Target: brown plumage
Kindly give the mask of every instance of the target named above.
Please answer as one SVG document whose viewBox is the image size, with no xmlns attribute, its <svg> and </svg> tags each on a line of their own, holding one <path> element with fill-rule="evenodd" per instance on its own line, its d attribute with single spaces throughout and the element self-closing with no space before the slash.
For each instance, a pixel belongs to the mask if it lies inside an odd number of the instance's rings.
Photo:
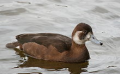
<svg viewBox="0 0 120 74">
<path fill-rule="evenodd" d="M 87 60 L 91 57 L 89 57 L 89 53 L 85 45 L 86 44 L 77 44 L 73 39 L 73 38 L 78 30 L 79 32 L 80 30 L 80 34 L 78 36 L 79 40 L 84 40 L 88 34 L 89 33 L 93 34 L 92 29 L 90 26 L 84 23 L 79 23 L 81 24 L 78 24 L 75 28 L 72 33 L 72 39 L 66 36 L 58 34 L 49 33 L 45 33 L 29 34 L 21 34 L 16 36 L 16 38 L 18 41 L 18 45 L 20 45 L 22 50 L 28 55 L 34 58 L 39 59 L 49 60 L 54 61 L 71 62 L 82 62 Z M 8 43 L 7 46 L 9 45 Z"/>
</svg>

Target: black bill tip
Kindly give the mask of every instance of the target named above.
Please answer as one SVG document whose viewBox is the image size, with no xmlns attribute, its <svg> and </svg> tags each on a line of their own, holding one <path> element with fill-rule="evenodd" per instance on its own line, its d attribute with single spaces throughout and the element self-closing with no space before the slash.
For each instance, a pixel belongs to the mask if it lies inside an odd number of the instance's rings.
<svg viewBox="0 0 120 74">
<path fill-rule="evenodd" d="M 103 45 L 103 43 L 100 43 L 100 45 Z"/>
</svg>

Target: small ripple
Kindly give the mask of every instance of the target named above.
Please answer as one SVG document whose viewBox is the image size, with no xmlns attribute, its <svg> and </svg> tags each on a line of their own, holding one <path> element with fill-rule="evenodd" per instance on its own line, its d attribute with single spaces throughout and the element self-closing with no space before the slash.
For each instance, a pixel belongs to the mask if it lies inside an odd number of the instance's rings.
<svg viewBox="0 0 120 74">
<path fill-rule="evenodd" d="M 109 11 L 108 10 L 98 6 L 96 7 L 94 7 L 96 8 L 92 10 L 93 12 L 104 13 L 109 13 Z"/>
<path fill-rule="evenodd" d="M 27 11 L 26 9 L 22 8 L 18 8 L 16 9 L 8 10 L 0 11 L 0 15 L 4 15 L 9 16 L 18 15 Z"/>
</svg>

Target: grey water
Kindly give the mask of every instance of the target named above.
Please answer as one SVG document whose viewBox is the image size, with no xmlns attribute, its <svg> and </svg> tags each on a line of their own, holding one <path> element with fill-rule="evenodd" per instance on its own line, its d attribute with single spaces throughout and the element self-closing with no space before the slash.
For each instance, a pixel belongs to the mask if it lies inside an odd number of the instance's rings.
<svg viewBox="0 0 120 74">
<path fill-rule="evenodd" d="M 34 0 L 1 0 L 0 3 L 0 74 L 119 74 L 120 72 L 120 19 L 120 1 L 118 0 L 90 0 L 92 1 L 86 0 Z M 16 49 L 12 49 L 6 48 L 6 44 L 10 42 L 16 41 L 15 36 L 19 34 L 26 33 L 57 33 L 65 35 L 69 37 L 71 37 L 71 35 L 72 31 L 77 24 L 82 22 L 86 23 L 92 26 L 95 36 L 105 44 L 102 46 L 100 46 L 90 42 L 87 42 L 86 45 L 89 51 L 91 59 L 90 58 L 87 62 L 81 63 L 68 63 L 58 62 L 39 60 L 29 57 L 25 56 L 23 52 Z"/>
</svg>

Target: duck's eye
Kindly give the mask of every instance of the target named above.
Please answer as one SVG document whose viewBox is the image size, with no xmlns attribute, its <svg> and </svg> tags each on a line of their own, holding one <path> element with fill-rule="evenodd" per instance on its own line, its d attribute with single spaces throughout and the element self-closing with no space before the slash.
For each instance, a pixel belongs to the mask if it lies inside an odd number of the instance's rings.
<svg viewBox="0 0 120 74">
<path fill-rule="evenodd" d="M 96 39 L 94 37 L 91 38 Z"/>
<path fill-rule="evenodd" d="M 84 34 L 87 34 L 87 31 L 85 29 Z"/>
</svg>

